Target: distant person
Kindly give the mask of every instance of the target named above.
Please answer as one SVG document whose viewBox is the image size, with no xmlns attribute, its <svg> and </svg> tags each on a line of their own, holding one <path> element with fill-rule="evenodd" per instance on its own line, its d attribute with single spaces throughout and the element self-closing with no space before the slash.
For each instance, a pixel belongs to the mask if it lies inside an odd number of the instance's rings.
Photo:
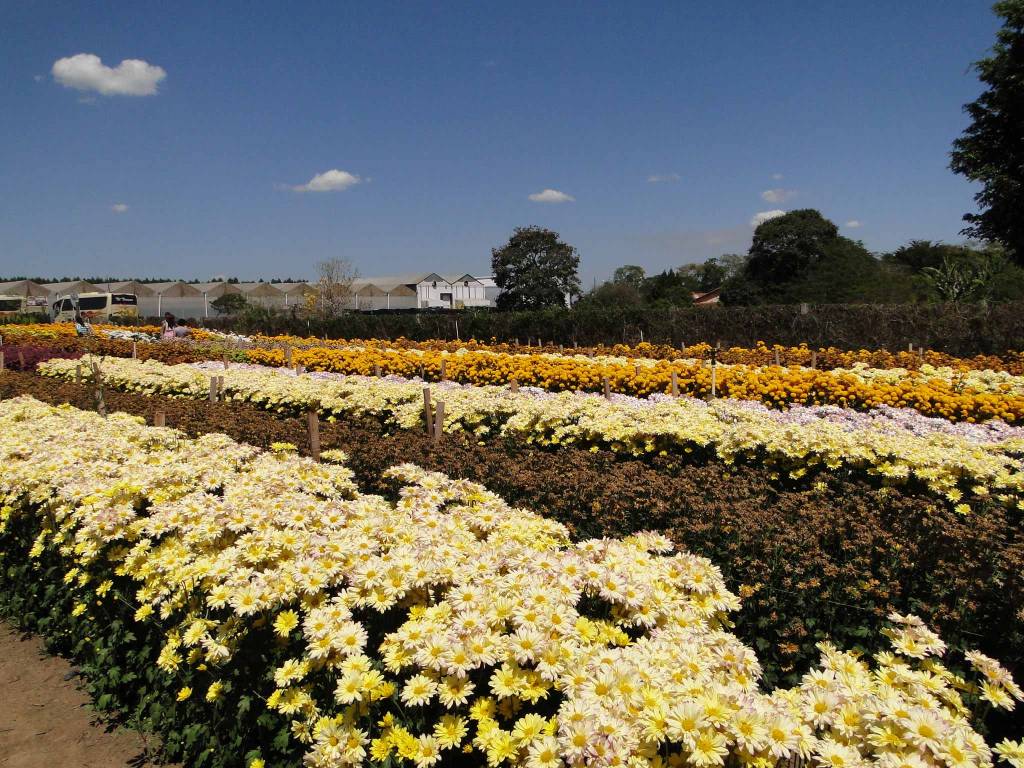
<svg viewBox="0 0 1024 768">
<path fill-rule="evenodd" d="M 183 319 L 177 319 L 173 332 L 173 336 L 177 339 L 185 338 L 190 334 L 190 330 Z"/>
<path fill-rule="evenodd" d="M 87 320 L 80 312 L 76 311 L 74 321 L 77 336 L 88 336 L 92 335 L 92 329 L 91 325 Z"/>
<path fill-rule="evenodd" d="M 174 339 L 175 316 L 169 312 L 164 313 L 164 319 L 161 326 L 161 337 L 164 339 Z"/>
</svg>

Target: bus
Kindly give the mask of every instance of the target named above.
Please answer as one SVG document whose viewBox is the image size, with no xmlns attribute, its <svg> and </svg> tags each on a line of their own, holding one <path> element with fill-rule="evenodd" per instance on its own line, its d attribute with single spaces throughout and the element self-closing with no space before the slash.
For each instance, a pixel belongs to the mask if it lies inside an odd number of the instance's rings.
<svg viewBox="0 0 1024 768">
<path fill-rule="evenodd" d="M 46 299 L 42 299 L 40 305 L 40 299 L 36 297 L 29 297 L 14 295 L 0 295 L 0 317 L 5 317 L 15 315 L 34 313 L 46 314 Z"/>
<path fill-rule="evenodd" d="M 116 293 L 81 293 L 76 296 L 72 295 L 60 297 L 52 306 L 53 322 L 74 322 L 76 308 L 89 322 L 103 322 L 115 317 L 138 317 L 138 302 L 136 294 Z"/>
</svg>

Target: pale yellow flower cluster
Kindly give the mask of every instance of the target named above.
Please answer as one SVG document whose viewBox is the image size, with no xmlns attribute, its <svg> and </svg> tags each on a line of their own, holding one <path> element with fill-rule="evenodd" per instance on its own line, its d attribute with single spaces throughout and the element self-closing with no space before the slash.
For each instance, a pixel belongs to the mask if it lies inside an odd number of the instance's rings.
<svg viewBox="0 0 1024 768">
<path fill-rule="evenodd" d="M 967 513 L 971 499 L 990 498 L 1024 509 L 1024 469 L 1020 457 L 1024 444 L 1020 437 L 986 443 L 946 431 L 920 435 L 908 430 L 896 431 L 869 423 L 855 429 L 823 419 L 781 423 L 776 414 L 733 400 L 702 401 L 691 398 L 644 400 L 569 393 L 515 393 L 504 387 L 451 386 L 435 390 L 435 397 L 445 401 L 445 431 L 466 431 L 478 437 L 500 434 L 543 446 L 572 445 L 587 448 L 603 448 L 629 455 L 683 455 L 705 450 L 728 462 L 752 459 L 794 479 L 814 471 L 848 468 L 879 476 L 891 484 L 918 481 Z M 405 380 L 364 377 L 332 378 L 294 375 L 283 369 L 231 369 L 215 372 L 224 377 L 227 397 L 282 414 L 315 408 L 330 418 L 346 416 L 369 417 L 406 429 L 423 428 L 422 384 Z M 104 358 L 100 361 L 106 385 L 132 392 L 198 398 L 207 397 L 210 374 L 189 365 L 169 366 L 156 361 Z M 70 379 L 75 375 L 77 361 L 56 359 L 39 364 L 40 374 Z"/>
<path fill-rule="evenodd" d="M 894 652 L 866 660 L 823 643 L 820 663 L 794 688 L 763 693 L 756 654 L 729 631 L 728 614 L 740 604 L 709 560 L 673 550 L 661 534 L 571 543 L 564 526 L 507 504 L 478 485 L 407 465 L 388 471 L 402 485 L 396 502 L 358 492 L 344 466 L 315 464 L 283 446 L 265 453 L 214 434 L 191 441 L 172 429 L 146 427 L 135 417 L 89 413 L 20 398 L 0 402 L 0 527 L 19 514 L 37 514 L 42 531 L 31 554 L 54 549 L 68 562 L 67 590 L 100 599 L 90 573 L 107 563 L 136 584 L 137 621 L 158 617 L 167 635 L 157 663 L 180 701 L 194 694 L 176 675 L 187 666 L 217 675 L 255 627 L 270 626 L 290 658 L 272 671 L 273 691 L 261 690 L 268 707 L 288 719 L 313 768 L 353 765 L 390 758 L 422 768 L 440 763 L 453 751 L 475 752 L 491 766 L 717 766 L 729 762 L 765 768 L 796 755 L 833 768 L 967 768 L 992 765 L 993 751 L 973 728 L 964 697 L 975 688 L 937 662 L 942 642 L 914 617 L 892 616 Z M 986 696 L 995 706 L 1012 706 L 1022 693 L 998 662 L 976 653 L 970 659 L 983 675 Z M 1017 765 L 1022 745 L 1007 740 L 995 752 Z M 213 701 L 224 694 L 214 678 L 204 697 Z"/>
</svg>

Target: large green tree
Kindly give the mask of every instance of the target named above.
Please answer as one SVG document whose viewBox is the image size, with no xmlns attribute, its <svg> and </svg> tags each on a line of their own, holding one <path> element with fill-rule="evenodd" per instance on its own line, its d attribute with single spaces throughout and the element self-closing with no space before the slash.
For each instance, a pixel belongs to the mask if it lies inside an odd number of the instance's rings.
<svg viewBox="0 0 1024 768">
<path fill-rule="evenodd" d="M 974 64 L 980 79 L 987 87 L 978 99 L 964 107 L 972 123 L 954 143 L 951 158 L 952 170 L 983 186 L 975 196 L 980 212 L 965 214 L 964 219 L 968 225 L 962 233 L 981 239 L 1001 242 L 1016 261 L 1024 265 L 1024 119 L 1024 0 L 1002 0 L 994 5 L 994 11 L 1004 22 L 990 56 Z"/>
<path fill-rule="evenodd" d="M 839 236 L 837 226 L 813 209 L 799 209 L 761 223 L 755 230 L 745 271 L 748 277 L 762 284 L 773 284 L 788 283 L 802 276 L 824 256 L 826 247 L 836 242 Z"/>
<path fill-rule="evenodd" d="M 581 291 L 578 279 L 579 256 L 576 248 L 561 241 L 558 233 L 538 226 L 515 228 L 507 244 L 492 250 L 492 268 L 496 285 L 502 290 L 496 301 L 499 309 L 534 309 L 565 305 L 565 297 L 578 295 Z"/>
</svg>

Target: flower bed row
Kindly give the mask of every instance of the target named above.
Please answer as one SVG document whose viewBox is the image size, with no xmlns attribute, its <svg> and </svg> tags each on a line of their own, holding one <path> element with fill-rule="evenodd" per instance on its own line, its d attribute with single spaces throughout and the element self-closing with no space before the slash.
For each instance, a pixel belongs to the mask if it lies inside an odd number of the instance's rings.
<svg viewBox="0 0 1024 768">
<path fill-rule="evenodd" d="M 646 528 L 663 532 L 679 546 L 719 564 L 730 588 L 745 597 L 735 617 L 737 635 L 757 648 L 767 684 L 794 683 L 817 659 L 816 643 L 824 638 L 878 652 L 875 631 L 891 610 L 918 612 L 954 646 L 973 645 L 1015 667 L 1024 664 L 1024 546 L 1018 514 L 989 503 L 981 514 L 965 518 L 925 497 L 894 488 L 879 489 L 836 473 L 812 485 L 773 478 L 769 470 L 751 466 L 737 468 L 715 461 L 681 467 L 663 458 L 643 462 L 566 446 L 554 454 L 510 440 L 485 443 L 454 437 L 438 445 L 417 431 L 382 436 L 378 423 L 348 419 L 320 425 L 322 447 L 343 449 L 361 489 L 388 495 L 395 489 L 382 470 L 409 461 L 450 476 L 484 483 L 504 498 L 564 523 L 576 537 L 624 536 Z M 108 408 L 151 418 L 155 410 L 164 412 L 168 423 L 194 436 L 217 431 L 264 448 L 282 442 L 306 446 L 305 422 L 243 405 L 110 392 L 106 396 Z M 26 394 L 56 404 L 67 402 L 86 408 L 94 406 L 92 389 L 36 376 L 0 376 L 0 398 Z"/>
<path fill-rule="evenodd" d="M 282 335 L 268 336 L 258 334 L 248 338 L 257 346 L 332 347 L 364 346 L 385 349 L 409 349 L 453 353 L 462 350 L 510 354 L 560 354 L 654 360 L 708 359 L 714 349 L 719 362 L 755 366 L 767 366 L 776 363 L 776 354 L 781 364 L 809 367 L 813 364 L 821 369 L 848 368 L 861 364 L 876 368 L 900 368 L 915 370 L 925 365 L 963 370 L 994 370 L 1024 376 L 1024 352 L 1010 352 L 1000 355 L 979 355 L 963 358 L 932 350 L 846 350 L 835 347 L 815 348 L 804 345 L 793 347 L 760 343 L 753 347 L 726 347 L 717 349 L 708 343 L 676 346 L 645 343 L 634 345 L 567 346 L 536 340 L 538 344 L 499 343 L 494 340 L 485 343 L 474 340 L 444 340 L 414 341 L 406 339 L 344 339 L 326 340 Z"/>
<path fill-rule="evenodd" d="M 216 435 L 190 441 L 172 430 L 148 429 L 129 416 L 101 417 L 22 398 L 0 403 L 5 590 L 18 589 L 22 581 L 49 582 L 46 603 L 71 603 L 59 629 L 88 638 L 78 651 L 87 656 L 113 652 L 141 670 L 143 656 L 156 664 L 134 687 L 174 711 L 157 721 L 184 737 L 172 749 L 192 766 L 263 762 L 280 765 L 336 766 L 388 761 L 427 767 L 451 757 L 494 765 L 659 765 L 681 761 L 704 767 L 734 761 L 753 766 L 799 756 L 827 765 L 990 765 L 993 752 L 971 725 L 987 705 L 1009 708 L 1024 695 L 1000 664 L 976 652 L 965 655 L 982 677 L 979 685 L 960 678 L 937 661 L 946 645 L 915 617 L 892 615 L 892 649 L 867 661 L 823 643 L 820 664 L 791 689 L 761 692 L 757 656 L 726 629 L 728 612 L 739 605 L 710 561 L 685 553 L 671 554 L 668 541 L 655 534 L 571 543 L 561 525 L 508 505 L 479 486 L 407 465 L 388 471 L 402 486 L 397 504 L 358 492 L 347 469 L 311 463 L 288 452 L 263 453 Z M 224 714 L 241 708 L 242 723 L 253 708 L 284 723 L 284 737 L 262 742 L 260 729 L 240 732 Z M 996 750 L 1009 760 L 1024 757 L 1020 743 L 1006 741 Z M 160 646 L 137 647 L 131 630 L 137 625 Z"/>
<path fill-rule="evenodd" d="M 757 401 L 778 408 L 792 404 L 835 405 L 863 410 L 883 406 L 911 408 L 923 414 L 955 421 L 979 422 L 995 418 L 1012 424 L 1024 420 L 1024 378 L 1003 372 L 924 367 L 918 371 L 856 367 L 829 371 L 798 367 L 731 365 L 712 366 L 701 360 L 661 361 L 557 355 L 517 355 L 464 349 L 455 354 L 375 346 L 310 346 L 289 352 L 284 345 L 240 347 L 229 340 L 180 343 L 131 344 L 121 340 L 62 337 L 52 341 L 59 346 L 122 356 L 134 350 L 141 359 L 237 359 L 278 367 L 290 361 L 313 370 L 365 375 L 380 373 L 475 384 L 536 386 L 549 391 L 609 391 L 644 397 L 656 393 L 671 394 L 674 378 L 679 392 L 701 398 L 717 397 Z"/>
<path fill-rule="evenodd" d="M 633 399 L 564 393 L 512 392 L 505 388 L 450 385 L 434 394 L 445 401 L 445 431 L 464 431 L 482 439 L 492 435 L 513 437 L 529 444 L 551 447 L 566 445 L 601 448 L 633 456 L 717 457 L 727 462 L 749 462 L 770 467 L 795 479 L 843 468 L 873 476 L 893 484 L 909 483 L 927 488 L 967 513 L 975 499 L 993 497 L 1003 504 L 1024 509 L 1024 442 L 1017 436 L 986 442 L 940 431 L 921 436 L 909 430 L 879 428 L 872 420 L 853 426 L 822 419 L 784 421 L 768 411 L 725 400 L 708 403 L 690 398 Z M 418 429 L 424 426 L 422 383 L 389 378 L 297 376 L 286 370 L 218 369 L 224 380 L 226 397 L 282 413 L 297 413 L 314 409 L 331 419 L 354 416 L 375 419 L 392 428 Z M 207 397 L 211 374 L 189 365 L 168 366 L 157 362 L 105 358 L 100 361 L 106 386 L 130 391 L 196 398 Z M 39 365 L 40 374 L 72 380 L 80 369 L 76 361 L 54 360 Z"/>
</svg>

